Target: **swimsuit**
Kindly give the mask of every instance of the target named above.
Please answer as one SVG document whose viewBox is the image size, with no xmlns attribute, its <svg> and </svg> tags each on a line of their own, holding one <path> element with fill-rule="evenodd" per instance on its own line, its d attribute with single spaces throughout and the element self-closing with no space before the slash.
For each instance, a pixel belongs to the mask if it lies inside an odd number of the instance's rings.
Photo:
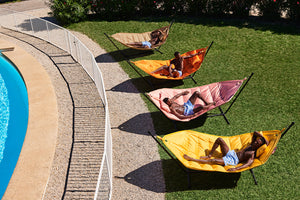
<svg viewBox="0 0 300 200">
<path fill-rule="evenodd" d="M 183 76 L 182 75 L 182 71 L 178 70 L 176 71 L 179 73 L 179 77 Z"/>
<path fill-rule="evenodd" d="M 193 115 L 194 114 L 193 109 L 194 109 L 194 105 L 192 104 L 190 100 L 189 100 L 183 105 L 184 107 L 184 115 L 186 116 Z"/>
<path fill-rule="evenodd" d="M 142 44 L 145 48 L 147 45 L 147 47 L 151 48 L 151 43 L 148 41 L 143 41 Z"/>
<path fill-rule="evenodd" d="M 234 166 L 238 164 L 239 162 L 239 160 L 235 151 L 234 150 L 230 150 L 223 158 L 223 159 L 225 166 L 230 165 Z"/>
<path fill-rule="evenodd" d="M 172 72 L 177 71 L 179 74 L 178 78 L 179 77 L 183 76 L 182 75 L 182 71 L 174 69 L 172 69 Z"/>
</svg>

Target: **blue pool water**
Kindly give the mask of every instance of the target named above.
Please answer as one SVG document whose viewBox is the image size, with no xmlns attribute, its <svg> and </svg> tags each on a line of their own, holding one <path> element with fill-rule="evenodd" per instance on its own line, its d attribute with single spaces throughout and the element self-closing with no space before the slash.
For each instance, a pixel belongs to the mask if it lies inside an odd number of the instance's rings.
<svg viewBox="0 0 300 200">
<path fill-rule="evenodd" d="M 12 63 L 5 58 L 0 51 L 0 199 L 1 199 L 6 189 L 17 162 L 23 143 L 27 128 L 28 120 L 28 99 L 26 87 L 24 83 L 22 78 Z"/>
</svg>

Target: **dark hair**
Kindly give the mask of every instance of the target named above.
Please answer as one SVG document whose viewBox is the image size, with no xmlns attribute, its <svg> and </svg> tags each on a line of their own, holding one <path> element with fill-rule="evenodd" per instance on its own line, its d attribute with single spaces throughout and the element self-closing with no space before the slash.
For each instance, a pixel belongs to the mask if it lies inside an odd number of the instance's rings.
<svg viewBox="0 0 300 200">
<path fill-rule="evenodd" d="M 174 54 L 175 57 L 180 54 L 177 50 Z"/>
<path fill-rule="evenodd" d="M 264 137 L 261 137 L 260 140 L 264 143 L 261 145 L 266 144 L 266 141 Z"/>
<path fill-rule="evenodd" d="M 165 98 L 164 97 L 163 102 L 167 104 L 167 103 L 169 99 L 170 98 Z"/>
</svg>

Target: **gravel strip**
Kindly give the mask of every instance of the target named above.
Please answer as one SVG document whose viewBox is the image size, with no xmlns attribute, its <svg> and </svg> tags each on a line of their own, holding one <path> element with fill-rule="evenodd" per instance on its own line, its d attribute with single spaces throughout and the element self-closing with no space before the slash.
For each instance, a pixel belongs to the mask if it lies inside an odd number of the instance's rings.
<svg viewBox="0 0 300 200">
<path fill-rule="evenodd" d="M 156 144 L 152 138 L 146 134 L 148 130 L 153 131 L 153 126 L 150 114 L 141 98 L 139 93 L 131 82 L 128 76 L 120 67 L 100 46 L 84 35 L 79 33 L 74 33 L 91 51 L 97 59 L 98 65 L 103 75 L 108 102 L 112 130 L 113 146 L 113 199 L 164 199 L 165 187 L 161 163 Z M 46 18 L 49 10 L 46 8 L 43 10 L 39 0 L 28 0 L 18 4 L 18 9 L 23 11 L 32 9 L 36 9 L 37 17 L 43 17 L 43 11 Z M 33 48 L 24 47 L 25 50 L 32 49 L 28 52 L 32 54 L 45 66 L 51 63 L 45 63 L 46 57 L 34 52 Z M 65 91 L 63 83 L 56 85 L 57 81 L 53 81 L 54 87 Z M 62 100 L 61 109 L 68 100 L 58 95 L 58 101 Z M 112 91 L 111 89 L 117 86 L 125 90 Z M 57 144 L 65 143 L 63 138 L 58 138 Z M 52 187 L 56 189 L 56 186 L 49 182 L 48 189 Z M 27 12 L 33 16 L 36 11 L 32 10 Z M 30 6 L 38 2 L 39 8 Z M 56 168 L 57 161 L 53 164 L 53 168 Z M 53 72 L 48 72 L 51 77 Z M 67 128 L 69 124 L 64 124 Z"/>
</svg>

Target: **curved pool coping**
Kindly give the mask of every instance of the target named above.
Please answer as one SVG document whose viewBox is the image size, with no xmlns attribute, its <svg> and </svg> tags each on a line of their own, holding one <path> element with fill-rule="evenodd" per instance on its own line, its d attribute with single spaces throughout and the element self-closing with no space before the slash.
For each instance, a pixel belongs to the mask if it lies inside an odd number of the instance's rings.
<svg viewBox="0 0 300 200">
<path fill-rule="evenodd" d="M 55 91 L 49 76 L 41 64 L 31 55 L 21 48 L 13 44 L 6 41 L 0 40 L 0 48 L 15 47 L 14 51 L 6 52 L 2 53 L 7 57 L 16 65 L 23 77 L 27 88 L 29 105 L 29 111 L 28 126 L 22 149 L 15 169 L 2 200 L 9 199 L 42 199 L 50 175 L 52 162 L 55 154 L 56 140 L 58 133 L 58 112 L 57 101 Z"/>
</svg>

